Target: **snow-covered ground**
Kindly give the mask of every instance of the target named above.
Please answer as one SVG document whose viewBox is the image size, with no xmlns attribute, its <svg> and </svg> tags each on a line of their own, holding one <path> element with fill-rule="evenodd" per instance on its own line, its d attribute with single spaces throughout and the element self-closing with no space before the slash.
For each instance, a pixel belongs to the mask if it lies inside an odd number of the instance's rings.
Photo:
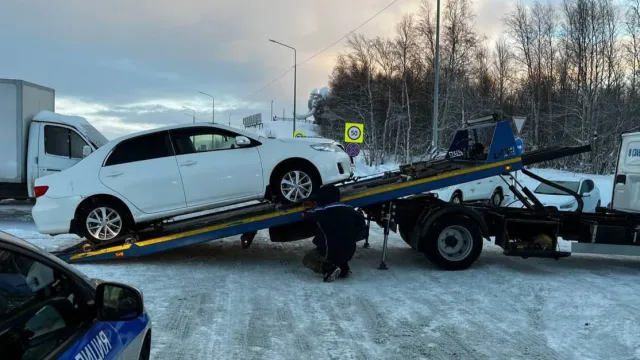
<svg viewBox="0 0 640 360">
<path fill-rule="evenodd" d="M 225 239 L 144 258 L 99 264 L 73 265 L 89 276 L 128 283 L 141 288 L 154 326 L 152 359 L 517 359 L 640 359 L 640 284 L 637 280 L 640 269 L 640 261 L 634 258 L 578 256 L 559 260 L 504 258 L 499 248 L 487 243 L 481 257 L 471 269 L 459 272 L 444 272 L 429 264 L 422 254 L 414 252 L 395 235 L 390 236 L 387 258 L 389 270 L 378 270 L 383 236 L 377 228 L 372 235 L 370 250 L 359 247 L 352 263 L 353 276 L 328 285 L 301 265 L 300 259 L 312 246 L 310 241 L 281 244 L 270 243 L 265 233 L 261 231 L 250 249 L 242 251 L 238 239 Z M 53 240 L 27 229 L 4 229 L 8 232 L 25 237 L 31 242 L 45 247 L 70 242 L 63 237 Z"/>
<path fill-rule="evenodd" d="M 302 255 L 313 247 L 310 240 L 281 244 L 269 242 L 267 231 L 260 231 L 250 250 L 242 250 L 237 236 L 143 258 L 74 266 L 89 276 L 131 284 L 141 289 L 153 323 L 152 359 L 499 359 L 640 359 L 640 259 L 631 257 L 575 255 L 561 261 L 504 257 L 499 248 L 487 242 L 480 258 L 471 269 L 458 272 L 441 271 L 430 264 L 422 254 L 412 251 L 395 233 L 390 236 L 387 256 L 388 270 L 378 270 L 383 239 L 381 229 L 372 228 L 371 249 L 359 247 L 351 264 L 354 273 L 351 278 L 326 284 L 300 264 Z M 0 204 L 0 229 L 49 250 L 77 242 L 77 237 L 70 235 L 50 237 L 38 233 L 28 214 L 28 205 Z M 605 205 L 611 198 L 612 176 L 594 176 Z M 575 176 L 569 173 L 540 169 L 533 171 L 547 178 L 559 179 Z M 537 183 L 521 174 L 517 179 L 533 189 Z M 360 166 L 361 175 L 381 171 Z"/>
</svg>

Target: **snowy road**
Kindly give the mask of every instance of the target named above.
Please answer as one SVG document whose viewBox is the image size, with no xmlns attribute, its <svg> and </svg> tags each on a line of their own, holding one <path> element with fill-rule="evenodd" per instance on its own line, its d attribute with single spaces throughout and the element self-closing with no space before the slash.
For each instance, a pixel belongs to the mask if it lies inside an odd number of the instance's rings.
<svg viewBox="0 0 640 360">
<path fill-rule="evenodd" d="M 507 258 L 494 246 L 487 243 L 483 255 L 471 269 L 460 272 L 443 272 L 431 266 L 421 254 L 413 252 L 395 235 L 390 239 L 388 257 L 389 271 L 377 270 L 383 237 L 376 228 L 371 249 L 359 248 L 352 264 L 354 275 L 327 285 L 301 265 L 300 258 L 311 245 L 310 240 L 287 244 L 270 244 L 261 233 L 249 250 L 241 250 L 238 239 L 221 240 L 146 258 L 110 263 L 75 266 L 90 276 L 132 284 L 143 290 L 147 308 L 153 320 L 153 359 L 468 359 L 640 359 L 640 259 L 577 255 L 561 260 Z M 31 223 L 2 221 L 0 228 L 26 237 L 35 244 L 49 248 L 70 240 L 52 240 L 34 232 Z"/>
</svg>

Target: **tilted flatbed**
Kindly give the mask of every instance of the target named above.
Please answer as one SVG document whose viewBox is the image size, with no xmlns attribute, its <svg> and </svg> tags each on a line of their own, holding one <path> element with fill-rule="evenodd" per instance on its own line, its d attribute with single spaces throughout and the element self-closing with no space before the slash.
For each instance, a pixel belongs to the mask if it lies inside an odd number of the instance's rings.
<svg viewBox="0 0 640 360">
<path fill-rule="evenodd" d="M 518 170 L 526 171 L 525 166 L 590 151 L 590 146 L 557 147 L 519 154 L 515 145 L 515 138 L 509 121 L 499 121 L 492 124 L 489 151 L 480 151 L 469 142 L 478 143 L 477 130 L 487 129 L 487 125 L 467 127 L 457 131 L 445 159 L 403 165 L 397 170 L 369 179 L 359 179 L 340 186 L 343 202 L 359 209 L 372 221 L 383 227 L 385 235 L 380 268 L 386 269 L 386 245 L 390 231 L 398 231 L 403 239 L 414 249 L 425 253 L 428 259 L 444 269 L 463 269 L 472 265 L 480 254 L 484 238 L 496 236 L 496 243 L 504 248 L 507 255 L 561 257 L 566 255 L 555 248 L 558 234 L 574 231 L 576 227 L 556 231 L 563 223 L 593 221 L 588 219 L 591 215 L 603 223 L 602 214 L 589 215 L 561 214 L 548 209 L 515 209 L 473 204 L 461 205 L 444 202 L 428 192 L 441 188 L 495 176 L 508 176 Z M 268 203 L 260 203 L 166 224 L 159 228 L 152 228 L 133 234 L 125 239 L 117 239 L 97 245 L 84 242 L 54 253 L 66 262 L 77 263 L 144 256 L 218 239 L 241 235 L 242 247 L 249 247 L 257 231 L 268 229 L 272 241 L 278 242 L 304 239 L 313 236 L 313 228 L 303 222 L 301 214 L 309 205 L 296 204 L 284 207 Z M 523 248 L 523 244 L 540 242 L 540 229 L 552 239 L 546 248 Z M 623 215 L 606 215 L 607 221 L 623 222 Z M 532 229 L 536 232 L 526 236 L 513 228 Z M 583 239 L 585 229 L 579 226 L 577 230 Z M 512 191 L 523 196 L 515 186 L 509 185 Z M 527 227 L 516 224 L 538 224 Z M 567 220 L 571 216 L 580 220 Z M 526 195 L 533 195 L 526 189 Z"/>
</svg>

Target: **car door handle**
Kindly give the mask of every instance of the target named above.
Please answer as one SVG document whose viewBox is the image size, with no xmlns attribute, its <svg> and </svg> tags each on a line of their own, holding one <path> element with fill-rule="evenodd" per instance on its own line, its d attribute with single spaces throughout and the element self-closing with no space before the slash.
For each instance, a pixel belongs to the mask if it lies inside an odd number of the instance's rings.
<svg viewBox="0 0 640 360">
<path fill-rule="evenodd" d="M 121 172 L 113 172 L 105 176 L 110 177 L 117 177 L 123 175 L 123 173 Z"/>
<path fill-rule="evenodd" d="M 197 161 L 193 160 L 188 160 L 184 162 L 180 165 L 183 166 L 191 166 L 197 164 Z"/>
</svg>

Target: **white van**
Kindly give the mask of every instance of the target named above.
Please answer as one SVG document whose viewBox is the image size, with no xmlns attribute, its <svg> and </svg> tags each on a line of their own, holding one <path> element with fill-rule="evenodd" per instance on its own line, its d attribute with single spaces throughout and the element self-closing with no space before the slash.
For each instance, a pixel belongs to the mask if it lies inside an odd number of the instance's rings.
<svg viewBox="0 0 640 360">
<path fill-rule="evenodd" d="M 640 132 L 623 133 L 617 161 L 612 197 L 610 208 L 623 211 L 632 212 L 640 212 Z"/>
</svg>

